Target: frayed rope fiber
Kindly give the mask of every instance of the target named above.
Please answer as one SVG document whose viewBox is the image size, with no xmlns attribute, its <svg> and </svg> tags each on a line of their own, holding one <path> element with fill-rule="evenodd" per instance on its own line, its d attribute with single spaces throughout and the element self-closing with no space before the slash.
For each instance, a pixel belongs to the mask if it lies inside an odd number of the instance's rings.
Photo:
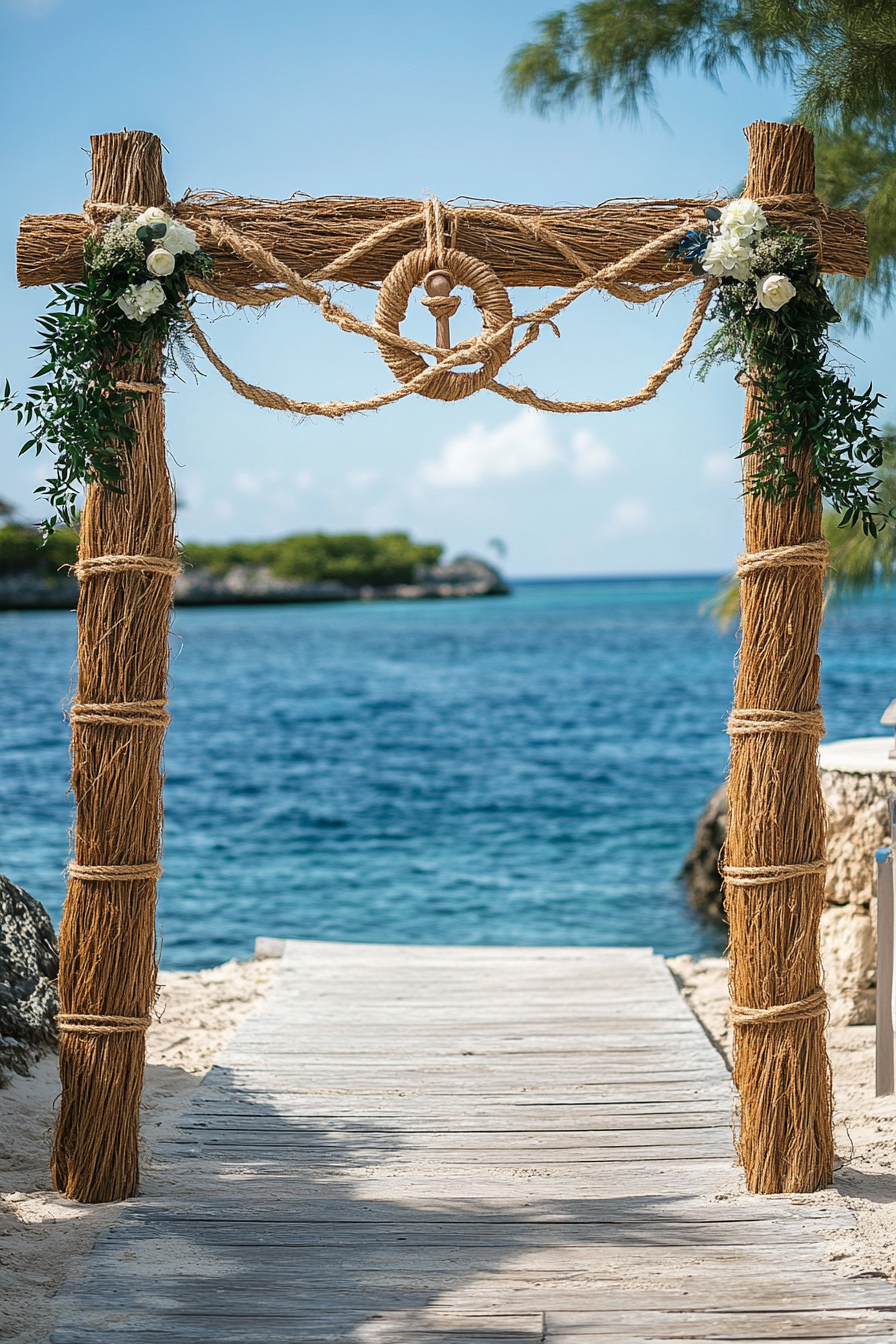
<svg viewBox="0 0 896 1344">
<path fill-rule="evenodd" d="M 58 1013 L 57 1018 L 57 1027 L 60 1032 L 77 1032 L 81 1034 L 96 1035 L 116 1034 L 146 1031 L 151 1023 L 151 1017 L 132 1018 L 123 1016 Z"/>
<path fill-rule="evenodd" d="M 777 547 L 738 556 L 735 576 L 740 577 L 769 569 L 799 567 L 827 569 L 830 549 L 827 540 L 816 540 L 792 545 Z"/>
<path fill-rule="evenodd" d="M 819 739 L 824 735 L 825 727 L 821 707 L 805 711 L 794 711 L 755 709 L 733 709 L 728 720 L 727 731 L 730 736 L 741 736 L 757 733 L 777 732 L 805 735 Z"/>
<path fill-rule="evenodd" d="M 814 993 L 797 1002 L 772 1006 L 767 1008 L 750 1008 L 732 1004 L 728 1011 L 729 1022 L 738 1025 L 771 1025 L 804 1020 L 826 1016 L 827 1012 L 827 997 L 823 989 L 819 987 Z"/>
<path fill-rule="evenodd" d="M 721 866 L 720 871 L 726 884 L 746 887 L 767 885 L 803 876 L 825 873 L 828 865 L 826 858 L 802 863 L 748 867 Z"/>
<path fill-rule="evenodd" d="M 124 702 L 101 704 L 74 703 L 68 713 L 71 723 L 86 723 L 120 726 L 154 727 L 163 729 L 170 725 L 170 716 L 166 709 L 167 701 Z"/>
<path fill-rule="evenodd" d="M 67 870 L 69 878 L 87 882 L 109 882 L 155 880 L 162 876 L 163 868 L 157 861 L 144 864 L 118 865 L 86 865 L 74 863 L 69 864 Z"/>
<path fill-rule="evenodd" d="M 105 554 L 99 556 L 81 559 L 72 567 L 72 573 L 80 580 L 96 576 L 126 571 L 140 571 L 150 574 L 176 578 L 182 571 L 181 561 L 175 559 L 152 555 L 136 554 Z"/>
</svg>

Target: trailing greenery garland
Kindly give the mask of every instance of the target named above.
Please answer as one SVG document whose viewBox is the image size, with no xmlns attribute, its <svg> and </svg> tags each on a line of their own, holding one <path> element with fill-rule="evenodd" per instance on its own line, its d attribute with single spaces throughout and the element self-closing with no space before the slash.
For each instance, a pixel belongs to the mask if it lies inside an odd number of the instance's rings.
<svg viewBox="0 0 896 1344">
<path fill-rule="evenodd" d="M 722 280 L 709 315 L 721 321 L 699 361 L 698 375 L 702 380 L 712 366 L 731 360 L 757 390 L 760 412 L 746 427 L 742 457 L 750 457 L 750 493 L 775 503 L 798 495 L 803 485 L 797 467 L 809 455 L 809 502 L 815 503 L 816 488 L 840 516 L 843 527 L 860 522 L 865 533 L 874 536 L 891 515 L 882 505 L 880 477 L 876 473 L 883 460 L 884 442 L 874 421 L 882 399 L 869 388 L 862 394 L 827 363 L 830 346 L 828 327 L 841 319 L 827 295 L 818 266 L 801 234 L 769 228 L 760 207 L 743 197 L 721 209 L 709 208 L 709 231 L 690 231 L 672 253 L 691 262 L 696 273 L 713 274 Z"/>
<path fill-rule="evenodd" d="M 16 401 L 7 380 L 0 408 L 12 410 L 29 435 L 19 453 L 48 451 L 56 457 L 51 477 L 36 492 L 45 495 L 54 511 L 42 528 L 48 535 L 61 523 L 72 524 L 79 488 L 93 480 L 115 489 L 121 477 L 120 454 L 134 436 L 126 418 L 134 403 L 134 393 L 117 385 L 133 376 L 133 365 L 153 359 L 161 346 L 164 372 L 171 376 L 177 369 L 177 355 L 192 370 L 194 366 L 186 340 L 189 275 L 210 276 L 212 260 L 199 249 L 194 232 L 154 206 L 142 213 L 122 213 L 107 225 L 101 236 L 87 239 L 83 282 L 65 287 L 54 286 L 46 315 L 37 320 L 41 339 L 35 350 L 42 363 L 24 399 Z"/>
</svg>

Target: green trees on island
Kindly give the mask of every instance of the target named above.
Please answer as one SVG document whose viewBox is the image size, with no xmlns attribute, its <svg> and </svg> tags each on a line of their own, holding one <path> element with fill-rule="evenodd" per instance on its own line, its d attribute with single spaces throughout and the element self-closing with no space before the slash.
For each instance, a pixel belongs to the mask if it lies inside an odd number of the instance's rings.
<svg viewBox="0 0 896 1344">
<path fill-rule="evenodd" d="M 0 576 L 29 571 L 50 578 L 77 561 L 78 534 L 67 529 L 59 529 L 48 538 L 45 545 L 40 530 L 24 524 L 8 521 L 0 529 Z"/>
<path fill-rule="evenodd" d="M 221 545 L 187 544 L 184 548 L 184 565 L 222 575 L 237 565 L 266 566 L 278 577 L 314 581 L 337 580 L 351 586 L 365 585 L 382 586 L 413 582 L 416 564 L 437 564 L 445 548 L 440 544 L 419 544 L 402 532 L 388 532 L 373 536 L 360 533 L 330 534 L 320 533 L 292 535 L 277 541 L 237 542 Z M 44 545 L 39 530 L 23 524 L 8 522 L 0 528 L 0 576 L 29 571 L 51 576 L 77 559 L 77 533 L 63 529 L 54 532 Z"/>
<path fill-rule="evenodd" d="M 543 112 L 580 102 L 635 118 L 642 107 L 656 106 L 655 78 L 681 68 L 697 72 L 718 83 L 725 68 L 752 68 L 760 75 L 784 74 L 793 81 L 794 115 L 816 134 L 818 193 L 832 207 L 852 206 L 866 215 L 872 270 L 863 285 L 841 278 L 836 285 L 836 302 L 851 320 L 866 323 L 872 302 L 884 309 L 896 295 L 896 4 L 891 0 L 586 0 L 542 17 L 534 39 L 517 48 L 504 73 L 509 97 Z"/>
<path fill-rule="evenodd" d="M 267 567 L 277 577 L 313 581 L 338 580 L 351 586 L 362 585 L 384 586 L 412 582 L 416 564 L 437 564 L 443 552 L 443 545 L 414 543 L 404 532 L 386 532 L 373 537 L 363 533 L 330 534 L 318 533 L 292 535 L 280 540 L 219 545 L 199 545 L 188 543 L 184 548 L 185 565 L 206 569 L 221 576 L 236 565 L 257 565 Z"/>
</svg>

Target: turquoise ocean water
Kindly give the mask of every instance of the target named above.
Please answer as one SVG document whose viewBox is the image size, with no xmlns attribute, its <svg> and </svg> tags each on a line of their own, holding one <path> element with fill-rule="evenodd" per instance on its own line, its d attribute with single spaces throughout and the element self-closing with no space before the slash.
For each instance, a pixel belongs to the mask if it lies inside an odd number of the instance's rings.
<svg viewBox="0 0 896 1344">
<path fill-rule="evenodd" d="M 179 610 L 173 626 L 172 723 L 166 750 L 166 837 L 159 914 L 163 966 L 191 969 L 251 954 L 255 935 L 414 943 L 648 944 L 665 954 L 719 952 L 724 937 L 689 913 L 677 875 L 705 797 L 725 775 L 725 728 L 737 643 L 698 611 L 716 589 L 713 579 L 660 579 L 524 583 L 506 599 Z M 76 631 L 73 614 L 0 613 L 0 869 L 43 901 L 58 921 L 72 814 L 67 788 L 68 734 L 62 707 L 73 685 Z M 880 734 L 879 715 L 896 693 L 896 595 L 882 593 L 829 616 L 823 632 L 823 697 L 829 738 Z"/>
</svg>

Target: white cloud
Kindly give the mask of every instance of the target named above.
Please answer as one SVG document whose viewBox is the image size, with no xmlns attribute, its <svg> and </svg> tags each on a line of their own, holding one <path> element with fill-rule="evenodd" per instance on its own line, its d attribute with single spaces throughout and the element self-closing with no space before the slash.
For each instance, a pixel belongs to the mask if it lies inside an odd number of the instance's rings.
<svg viewBox="0 0 896 1344">
<path fill-rule="evenodd" d="M 612 537 L 617 537 L 628 534 L 643 532 L 649 523 L 650 512 L 648 507 L 644 501 L 637 499 L 624 499 L 617 502 L 612 510 L 605 529 L 605 535 Z"/>
<path fill-rule="evenodd" d="M 251 473 L 244 470 L 238 470 L 233 477 L 233 484 L 237 491 L 244 494 L 257 495 L 261 490 L 261 483 L 257 477 Z"/>
<path fill-rule="evenodd" d="M 573 436 L 571 443 L 572 460 L 571 465 L 572 474 L 580 479 L 596 479 L 605 474 L 615 463 L 615 459 L 611 451 L 604 445 L 599 442 L 587 431 L 577 431 Z"/>
<path fill-rule="evenodd" d="M 703 462 L 703 473 L 706 479 L 715 482 L 730 483 L 736 479 L 738 474 L 738 464 L 732 453 L 720 452 L 708 455 Z"/>
<path fill-rule="evenodd" d="M 553 438 L 546 416 L 527 408 L 507 423 L 489 431 L 481 423 L 475 423 L 464 433 L 446 442 L 439 457 L 423 463 L 419 475 L 425 483 L 438 487 L 472 487 L 491 480 L 508 480 L 540 472 L 562 460 L 562 455 Z"/>
<path fill-rule="evenodd" d="M 367 490 L 381 479 L 381 472 L 367 467 L 347 472 L 345 480 L 348 487 L 355 490 Z"/>
</svg>

